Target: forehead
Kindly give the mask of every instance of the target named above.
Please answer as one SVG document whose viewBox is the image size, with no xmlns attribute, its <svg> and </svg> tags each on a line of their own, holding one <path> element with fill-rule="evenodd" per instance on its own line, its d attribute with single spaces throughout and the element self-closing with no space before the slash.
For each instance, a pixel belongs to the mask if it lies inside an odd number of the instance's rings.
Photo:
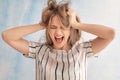
<svg viewBox="0 0 120 80">
<path fill-rule="evenodd" d="M 61 25 L 62 23 L 59 16 L 58 15 L 54 15 L 51 19 L 50 24 L 55 24 L 53 25 L 57 24 L 55 25 Z"/>
<path fill-rule="evenodd" d="M 53 18 L 52 16 L 49 22 L 49 26 L 54 26 L 59 27 L 68 28 L 70 27 L 65 26 L 62 22 L 60 16 L 56 14 L 55 16 L 54 14 Z"/>
</svg>

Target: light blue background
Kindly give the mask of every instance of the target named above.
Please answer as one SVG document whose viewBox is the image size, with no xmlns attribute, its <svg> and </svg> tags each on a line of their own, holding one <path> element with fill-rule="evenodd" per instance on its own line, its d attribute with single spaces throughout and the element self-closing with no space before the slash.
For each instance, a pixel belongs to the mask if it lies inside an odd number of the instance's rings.
<svg viewBox="0 0 120 80">
<path fill-rule="evenodd" d="M 120 51 L 119 53 L 120 47 L 120 0 L 72 0 L 72 8 L 76 10 L 82 22 L 87 23 L 92 23 L 101 24 L 115 28 L 116 32 L 116 36 L 112 43 L 106 48 L 101 52 L 99 53 L 99 57 L 97 58 L 92 58 L 88 59 L 88 80 L 120 80 Z M 0 34 L 5 30 L 10 28 L 22 25 L 25 25 L 37 23 L 41 20 L 40 16 L 43 8 L 46 4 L 46 0 L 0 0 Z M 2 40 L 1 35 L 0 37 L 0 80 L 35 80 L 35 64 L 33 59 L 30 59 L 26 58 L 20 54 L 20 53 L 9 46 Z M 30 35 L 31 36 L 24 37 L 29 40 L 33 40 L 38 41 L 42 33 L 43 35 L 43 32 L 41 31 Z M 90 34 L 86 33 L 83 33 L 83 36 L 85 40 L 87 40 L 93 38 L 94 38 L 94 36 Z"/>
</svg>

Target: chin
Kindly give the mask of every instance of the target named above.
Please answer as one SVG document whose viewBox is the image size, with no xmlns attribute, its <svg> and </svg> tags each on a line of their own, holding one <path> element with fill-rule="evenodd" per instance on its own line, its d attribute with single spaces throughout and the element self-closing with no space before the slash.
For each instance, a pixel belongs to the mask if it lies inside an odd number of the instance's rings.
<svg viewBox="0 0 120 80">
<path fill-rule="evenodd" d="M 65 45 L 58 45 L 60 46 L 57 45 L 53 48 L 57 49 L 61 49 L 62 50 L 64 46 Z"/>
</svg>

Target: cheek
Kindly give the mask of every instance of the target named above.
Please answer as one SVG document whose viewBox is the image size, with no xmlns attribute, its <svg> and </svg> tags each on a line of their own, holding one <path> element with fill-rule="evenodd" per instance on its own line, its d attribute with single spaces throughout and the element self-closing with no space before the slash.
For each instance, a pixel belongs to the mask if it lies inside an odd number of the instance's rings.
<svg viewBox="0 0 120 80">
<path fill-rule="evenodd" d="M 54 31 L 52 30 L 48 30 L 48 32 L 51 38 L 53 39 L 54 37 Z"/>
<path fill-rule="evenodd" d="M 66 31 L 65 33 L 66 39 L 68 39 L 70 35 L 70 31 Z"/>
</svg>

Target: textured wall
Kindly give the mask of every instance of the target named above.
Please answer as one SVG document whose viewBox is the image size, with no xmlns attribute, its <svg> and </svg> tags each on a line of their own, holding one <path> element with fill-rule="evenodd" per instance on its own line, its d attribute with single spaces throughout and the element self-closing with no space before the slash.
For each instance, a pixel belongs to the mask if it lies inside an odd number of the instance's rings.
<svg viewBox="0 0 120 80">
<path fill-rule="evenodd" d="M 120 23 L 120 1 L 118 0 L 72 0 L 72 5 L 73 9 L 75 9 L 80 17 L 82 22 L 90 23 L 94 23 L 106 25 L 112 27 L 116 29 L 116 37 L 112 43 L 104 50 L 100 53 L 98 58 L 90 58 L 88 62 L 88 80 L 119 80 L 120 78 L 120 62 L 119 64 L 120 58 L 119 50 L 120 48 L 120 27 L 119 29 Z M 0 0 L 0 34 L 3 30 L 17 26 L 29 24 L 37 23 L 40 21 L 41 13 L 42 9 L 46 3 L 44 2 L 47 0 Z M 0 79 L 1 80 L 35 80 L 35 72 L 34 60 L 23 57 L 20 53 L 13 49 L 5 43 L 2 40 L 0 35 Z M 37 41 L 43 32 L 38 32 L 33 34 L 31 34 L 30 36 L 24 37 L 29 40 L 33 40 Z M 92 35 L 90 35 L 86 33 L 83 33 L 84 39 L 88 39 L 87 38 L 89 35 L 89 39 L 95 37 Z"/>
</svg>

